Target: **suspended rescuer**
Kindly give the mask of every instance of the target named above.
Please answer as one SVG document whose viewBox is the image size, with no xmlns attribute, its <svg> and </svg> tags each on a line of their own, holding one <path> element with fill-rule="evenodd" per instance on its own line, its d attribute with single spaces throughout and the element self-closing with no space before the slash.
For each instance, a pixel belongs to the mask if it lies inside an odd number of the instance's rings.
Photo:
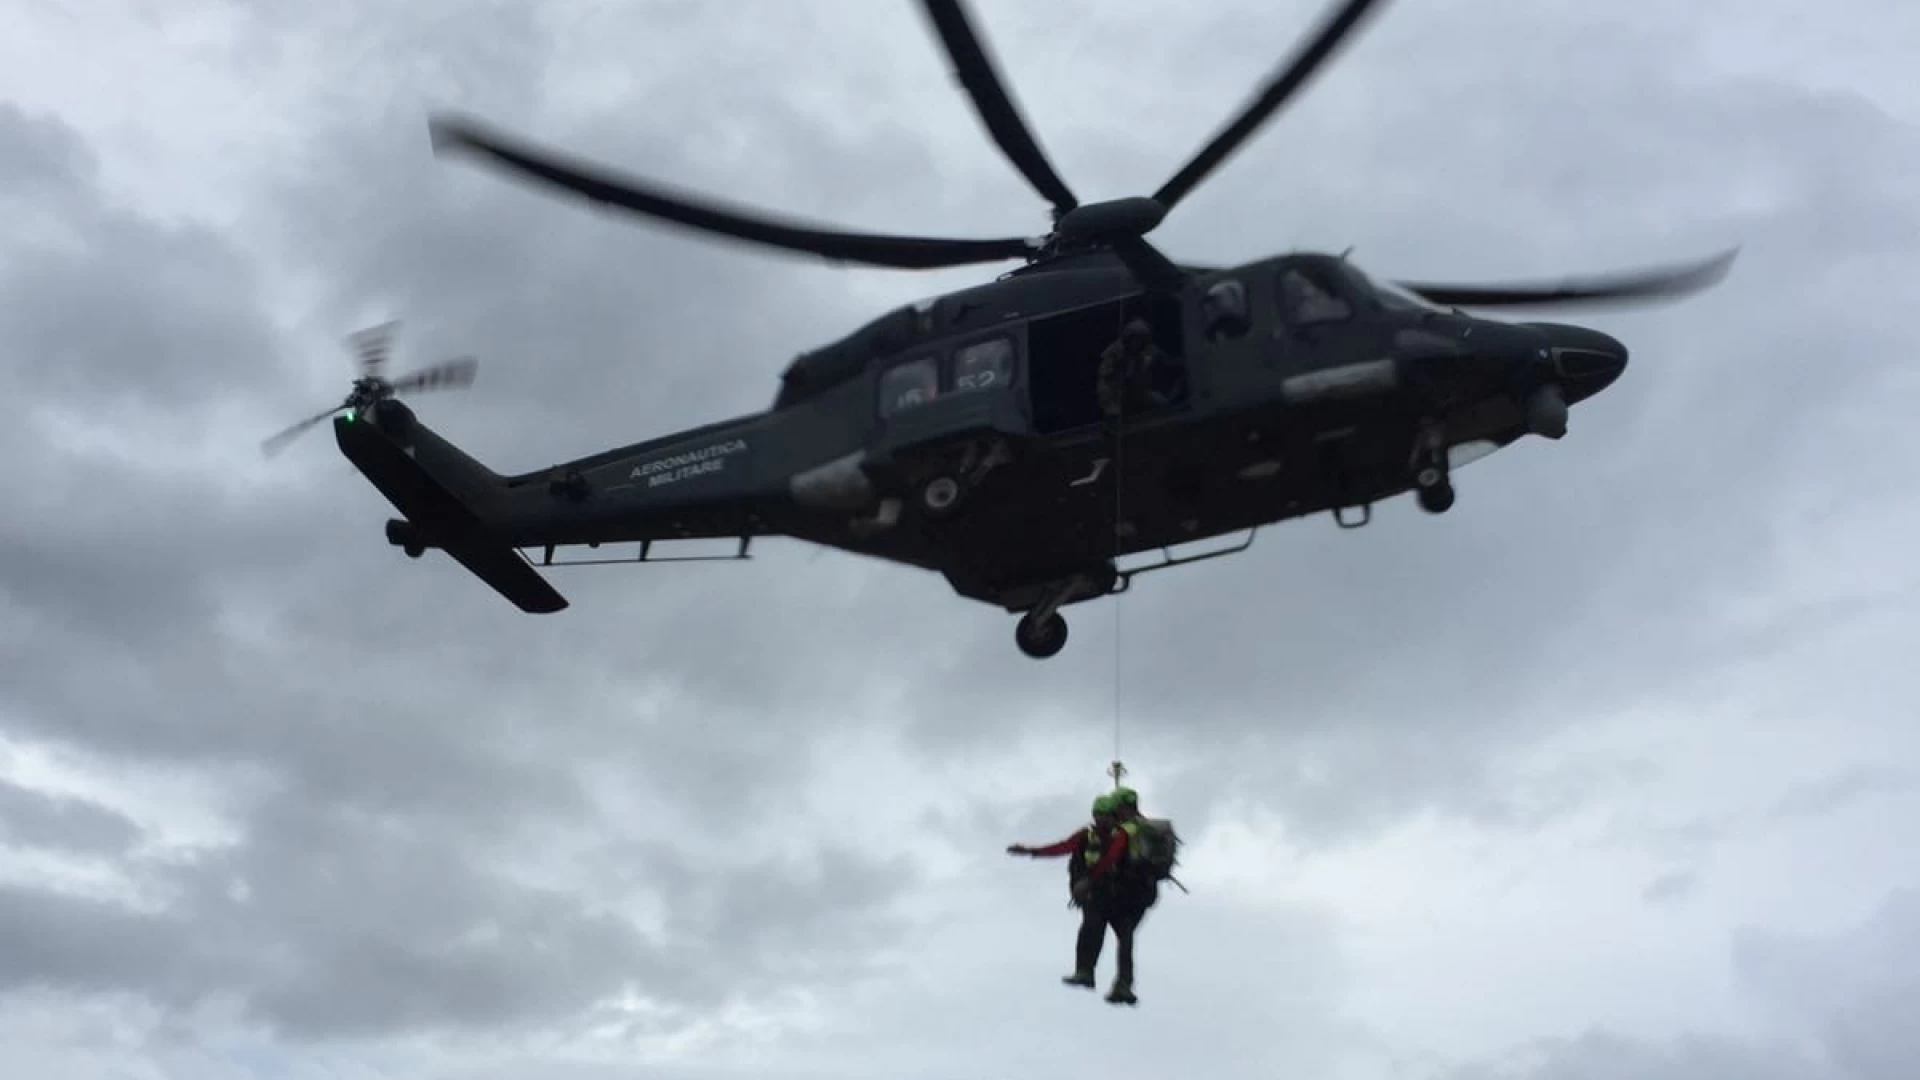
<svg viewBox="0 0 1920 1080">
<path fill-rule="evenodd" d="M 1118 787 L 1110 797 L 1118 827 L 1128 838 L 1125 880 L 1117 902 L 1134 915 L 1135 926 L 1158 900 L 1158 880 L 1151 861 L 1158 836 L 1139 811 L 1137 791 L 1129 787 Z"/>
<path fill-rule="evenodd" d="M 1120 827 L 1130 838 L 1128 868 L 1129 891 L 1125 894 L 1129 901 L 1140 904 L 1142 919 L 1146 910 L 1157 902 L 1160 882 L 1169 881 L 1184 891 L 1184 887 L 1173 874 L 1181 841 L 1170 820 L 1145 817 L 1140 811 L 1138 793 L 1129 787 L 1117 787 L 1112 796 L 1116 819 Z"/>
<path fill-rule="evenodd" d="M 1114 795 L 1103 795 L 1093 800 L 1093 822 L 1069 837 L 1041 848 L 1018 844 L 1008 847 L 1009 854 L 1037 857 L 1069 857 L 1069 879 L 1073 904 L 1081 909 L 1082 919 L 1076 942 L 1076 969 L 1062 981 L 1071 986 L 1093 987 L 1107 929 L 1113 928 L 1118 950 L 1116 978 L 1106 999 L 1111 1002 L 1133 1004 L 1137 1000 L 1132 992 L 1134 930 L 1145 910 L 1131 857 L 1137 825 L 1130 828 L 1120 823 Z"/>
</svg>

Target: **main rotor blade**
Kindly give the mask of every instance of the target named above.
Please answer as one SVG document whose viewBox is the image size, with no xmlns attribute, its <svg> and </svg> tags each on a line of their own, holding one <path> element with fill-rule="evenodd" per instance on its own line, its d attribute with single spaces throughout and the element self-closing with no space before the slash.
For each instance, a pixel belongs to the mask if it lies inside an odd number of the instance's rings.
<svg viewBox="0 0 1920 1080">
<path fill-rule="evenodd" d="M 1382 0 L 1345 0 L 1341 7 L 1324 21 L 1313 38 L 1267 84 L 1263 91 L 1224 129 L 1152 196 L 1169 210 L 1216 169 L 1313 76 Z"/>
<path fill-rule="evenodd" d="M 819 255 L 832 260 L 895 268 L 926 269 L 1024 258 L 1037 251 L 1038 242 L 1023 238 L 968 240 L 854 233 L 783 220 L 627 177 L 491 132 L 468 118 L 445 115 L 433 117 L 430 126 L 435 152 L 467 150 L 509 170 L 579 194 L 595 202 L 612 205 L 679 224 L 769 246 Z"/>
<path fill-rule="evenodd" d="M 340 410 L 341 406 L 332 406 L 326 410 L 293 425 L 263 442 L 261 447 L 263 456 L 270 458 L 276 455 L 303 433 L 317 424 L 325 420 Z"/>
<path fill-rule="evenodd" d="M 1439 305 L 1463 307 L 1520 307 L 1676 298 L 1709 288 L 1725 277 L 1740 250 L 1737 246 L 1702 261 L 1571 279 L 1556 283 L 1515 283 L 1474 285 L 1396 282 L 1397 287 Z"/>
<path fill-rule="evenodd" d="M 922 8 L 936 30 L 978 114 L 998 146 L 1035 189 L 1053 204 L 1056 218 L 1079 206 L 1077 199 L 1057 173 L 1032 134 L 985 45 L 972 28 L 977 20 L 970 17 L 962 0 L 923 0 Z"/>
<path fill-rule="evenodd" d="M 353 332 L 346 339 L 349 347 L 355 354 L 360 363 L 362 376 L 378 378 L 382 373 L 391 350 L 392 339 L 400 324 L 397 319 Z"/>
<path fill-rule="evenodd" d="M 478 360 L 469 356 L 460 356 L 430 367 L 399 377 L 390 383 L 391 389 L 396 393 L 458 388 L 463 388 L 472 384 L 477 372 Z"/>
</svg>

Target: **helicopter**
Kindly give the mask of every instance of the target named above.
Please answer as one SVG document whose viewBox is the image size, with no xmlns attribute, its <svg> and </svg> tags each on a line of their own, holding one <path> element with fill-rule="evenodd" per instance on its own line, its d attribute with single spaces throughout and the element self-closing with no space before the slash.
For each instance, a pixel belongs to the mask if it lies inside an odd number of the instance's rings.
<svg viewBox="0 0 1920 1080">
<path fill-rule="evenodd" d="M 1409 492 L 1431 514 L 1454 506 L 1453 470 L 1530 435 L 1556 441 L 1567 433 L 1569 409 L 1610 387 L 1627 368 L 1628 348 L 1596 329 L 1562 323 L 1498 321 L 1462 310 L 1650 300 L 1693 294 L 1724 277 L 1738 249 L 1690 263 L 1553 283 L 1468 285 L 1378 281 L 1342 255 L 1301 251 L 1222 267 L 1174 262 L 1145 237 L 1317 73 L 1380 3 L 1342 0 L 1244 109 L 1153 194 L 1082 203 L 1047 161 L 960 0 L 923 0 L 922 9 L 989 136 L 1051 208 L 1052 227 L 1044 236 L 960 239 L 855 233 L 760 212 L 630 177 L 538 145 L 460 113 L 434 113 L 428 124 L 436 155 L 457 154 L 600 206 L 839 263 L 920 270 L 1021 260 L 990 281 L 896 308 L 789 363 L 770 407 L 525 473 L 500 475 L 425 426 L 399 394 L 472 383 L 470 357 L 392 381 L 383 375 L 390 325 L 355 336 L 362 371 L 344 402 L 295 429 L 332 417 L 337 448 L 403 516 L 387 521 L 386 540 L 413 558 L 437 548 L 527 613 L 556 613 L 568 605 L 539 567 L 748 558 L 754 537 L 782 536 L 940 574 L 959 596 L 1017 613 L 1016 646 L 1036 660 L 1058 655 L 1068 638 L 1064 607 L 1125 591 L 1137 575 L 1246 551 L 1262 527 L 1327 512 L 1345 529 L 1367 525 L 1374 504 Z M 731 555 L 657 556 L 656 542 L 736 539 Z M 1240 543 L 1179 556 L 1173 548 L 1245 532 Z M 1156 550 L 1157 560 L 1122 570 L 1122 560 Z M 599 553 L 611 544 L 639 545 L 631 557 Z"/>
</svg>

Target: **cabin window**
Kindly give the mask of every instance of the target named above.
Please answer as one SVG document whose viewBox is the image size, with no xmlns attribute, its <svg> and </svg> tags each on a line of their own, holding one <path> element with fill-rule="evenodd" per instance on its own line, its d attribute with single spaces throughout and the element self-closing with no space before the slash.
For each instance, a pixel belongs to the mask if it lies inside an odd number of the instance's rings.
<svg viewBox="0 0 1920 1080">
<path fill-rule="evenodd" d="M 965 346 L 957 350 L 954 359 L 954 390 L 959 391 L 979 390 L 1005 386 L 1011 383 L 1013 376 L 1014 349 L 1012 339 L 1005 337 L 998 337 Z"/>
<path fill-rule="evenodd" d="M 932 402 L 939 395 L 939 370 L 936 361 L 929 356 L 894 366 L 881 375 L 879 409 L 881 416 L 886 417 Z"/>
<path fill-rule="evenodd" d="M 1206 290 L 1203 303 L 1207 336 L 1212 340 L 1241 336 L 1248 330 L 1250 323 L 1250 312 L 1244 283 L 1236 279 L 1227 279 L 1215 283 Z"/>
<path fill-rule="evenodd" d="M 1295 265 L 1282 271 L 1279 279 L 1281 307 L 1284 319 L 1296 326 L 1349 319 L 1352 314 L 1351 306 L 1339 296 L 1335 285 L 1318 273 Z"/>
</svg>

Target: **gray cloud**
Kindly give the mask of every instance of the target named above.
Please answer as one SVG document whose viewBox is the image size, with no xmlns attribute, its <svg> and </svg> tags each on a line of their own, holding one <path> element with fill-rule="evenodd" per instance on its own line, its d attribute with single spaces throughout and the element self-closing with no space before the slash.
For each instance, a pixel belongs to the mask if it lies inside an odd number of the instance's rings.
<svg viewBox="0 0 1920 1080">
<path fill-rule="evenodd" d="M 1860 800 L 1876 796 L 1911 792 L 1920 786 L 1920 777 L 1910 770 L 1881 764 L 1861 764 L 1822 780 L 1799 786 L 1782 797 L 1773 809 L 1774 816 L 1786 820 L 1834 812 Z"/>
<path fill-rule="evenodd" d="M 51 795 L 0 780 L 0 842 L 113 854 L 125 851 L 139 839 L 142 830 L 137 824 L 116 811 L 68 796 Z"/>
<path fill-rule="evenodd" d="M 1450 1074 L 1450 1080 L 1585 1080 L 1602 1076 L 1622 1080 L 1807 1080 L 1824 1074 L 1809 1070 L 1810 1063 L 1798 1055 L 1784 1054 L 1772 1047 L 1757 1047 L 1731 1040 L 1709 1037 L 1688 1037 L 1653 1046 L 1611 1034 L 1596 1032 L 1525 1052 L 1515 1063 L 1466 1067 Z"/>
<path fill-rule="evenodd" d="M 670 851 L 627 848 L 610 852 L 633 878 L 602 882 L 613 907 L 590 907 L 566 886 L 529 883 L 484 865 L 472 845 L 450 846 L 446 834 L 409 817 L 350 808 L 310 809 L 284 798 L 259 808 L 244 846 L 164 875 L 180 899 L 162 915 L 13 888 L 0 893 L 0 937 L 13 943 L 0 987 L 133 991 L 182 1009 L 231 997 L 271 1028 L 298 1039 L 468 1028 L 497 1033 L 520 1026 L 567 1022 L 628 988 L 687 1017 L 737 996 L 740 984 L 774 990 L 798 981 L 860 974 L 859 965 L 832 962 L 840 954 L 859 956 L 884 927 L 885 907 L 915 880 L 905 868 L 870 869 L 853 859 L 828 855 L 807 868 L 756 860 L 717 878 Z M 641 933 L 622 908 L 653 903 L 669 912 L 662 941 Z"/>
<path fill-rule="evenodd" d="M 1505 1060 L 1458 1068 L 1448 1073 L 1450 1080 L 1564 1080 L 1601 1076 L 1626 1080 L 1707 1080 L 1778 1077 L 1799 1080 L 1889 1080 L 1909 1075 L 1920 1049 L 1910 1023 L 1918 990 L 1898 959 L 1913 956 L 1920 945 L 1920 895 L 1907 889 L 1889 896 L 1866 921 L 1830 938 L 1750 929 L 1733 950 L 1733 974 L 1741 990 L 1771 1007 L 1763 1023 L 1770 1036 L 1752 1041 L 1729 1035 L 1695 1033 L 1664 1040 L 1638 1039 L 1598 1030 L 1517 1050 Z"/>
<path fill-rule="evenodd" d="M 261 390 L 270 374 L 260 362 L 272 352 L 252 269 L 227 238 L 206 227 L 155 222 L 113 204 L 98 187 L 96 161 L 75 133 L 53 118 L 0 101 L 0 150 L 7 167 L 2 195 L 32 221 L 16 228 L 27 246 L 0 275 L 8 299 L 0 326 L 15 356 L 10 381 L 21 399 L 82 403 L 110 414 L 128 409 L 175 413 L 215 392 Z"/>
<path fill-rule="evenodd" d="M 672 850 L 617 852 L 657 876 L 628 886 L 670 910 L 672 945 L 648 942 L 619 913 L 590 911 L 561 886 L 529 887 L 486 867 L 484 844 L 519 835 L 538 848 L 538 823 L 594 811 L 566 759 L 527 753 L 542 743 L 624 747 L 630 734 L 610 719 L 571 730 L 548 709 L 592 717 L 594 693 L 495 692 L 490 707 L 458 690 L 487 683 L 516 644 L 447 641 L 441 611 L 428 621 L 375 611 L 358 640 L 337 637 L 366 602 L 323 558 L 365 534 L 326 505 L 298 507 L 286 491 L 236 492 L 231 478 L 102 455 L 54 459 L 59 473 L 44 516 L 10 516 L 4 534 L 5 592 L 36 624 L 9 661 L 10 724 L 20 733 L 190 768 L 237 764 L 267 771 L 274 791 L 249 810 L 240 848 L 156 874 L 181 899 L 159 916 L 17 888 L 7 891 L 4 940 L 28 943 L 7 966 L 7 986 L 136 991 L 177 1007 L 236 996 L 261 1020 L 294 1036 L 370 1035 L 451 1025 L 496 1029 L 568 1018 L 629 985 L 672 1002 L 678 1016 L 733 996 L 733 979 L 758 980 L 764 992 L 840 970 L 823 961 L 883 927 L 866 908 L 912 883 L 910 872 L 850 855 L 823 863 L 831 874 L 749 861 L 735 891 L 706 883 Z M 275 336 L 242 284 L 255 272 L 234 248 L 76 198 L 57 222 L 72 237 L 67 266 L 18 266 L 7 325 L 24 355 L 59 361 L 37 399 L 82 402 L 105 389 L 133 406 L 130 443 L 205 414 L 207 393 L 248 394 L 254 403 L 277 370 Z M 26 177 L 53 172 L 86 191 L 85 152 L 54 123 L 8 114 L 0 146 L 37 154 Z M 8 831 L 44 843 L 57 825 L 74 841 L 107 839 L 108 811 L 83 817 L 32 791 L 8 789 Z M 700 796 L 682 754 L 641 763 L 640 771 Z M 711 760 L 719 775 L 757 776 L 772 761 L 746 747 L 743 761 Z M 580 659 L 548 644 L 531 664 L 559 675 Z M 408 654 L 424 636 L 447 644 L 437 659 Z M 115 492 L 113 504 L 74 502 L 73 490 Z M 683 722 L 685 750 L 711 756 L 712 749 Z M 197 299 L 225 288 L 230 304 L 211 310 Z M 34 371 L 23 364 L 8 377 L 23 392 Z M 149 522 L 135 545 L 118 523 Z M 117 319 L 86 318 L 109 305 Z"/>
<path fill-rule="evenodd" d="M 1679 900 L 1695 892 L 1700 885 L 1699 876 L 1695 871 L 1678 870 L 1662 874 L 1648 884 L 1642 894 L 1644 899 L 1650 904 L 1665 904 Z"/>
</svg>

